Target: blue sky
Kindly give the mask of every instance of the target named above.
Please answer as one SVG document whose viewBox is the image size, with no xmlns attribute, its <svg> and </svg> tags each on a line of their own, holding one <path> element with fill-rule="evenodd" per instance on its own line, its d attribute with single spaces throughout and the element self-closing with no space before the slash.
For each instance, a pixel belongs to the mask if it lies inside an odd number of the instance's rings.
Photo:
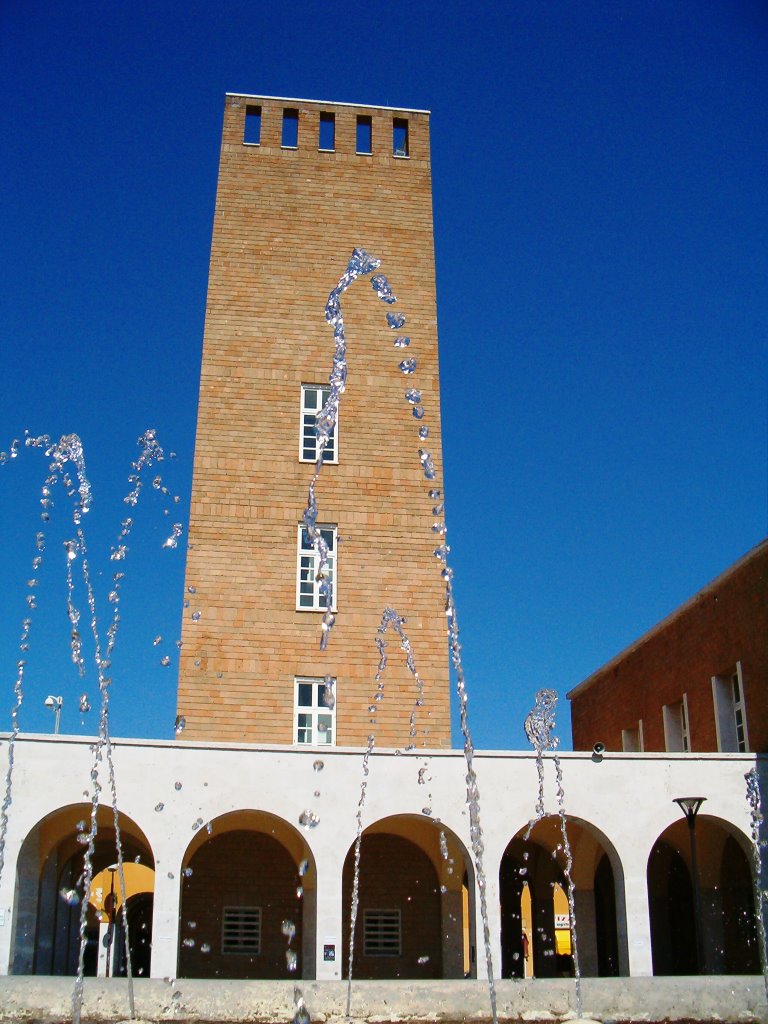
<svg viewBox="0 0 768 1024">
<path fill-rule="evenodd" d="M 447 2 L 353 6 L 334 3 L 46 3 L 28 0 L 0 12 L 0 260 L 0 450 L 27 428 L 34 434 L 78 432 L 84 441 L 96 501 L 88 522 L 91 562 L 103 600 L 114 565 L 106 558 L 120 528 L 136 438 L 149 426 L 176 456 L 157 470 L 180 503 L 171 507 L 151 487 L 138 510 L 121 602 L 121 634 L 113 663 L 112 730 L 115 735 L 171 736 L 185 550 L 161 548 L 173 520 L 187 522 L 208 260 L 224 93 L 234 91 L 430 109 L 447 510 L 475 742 L 486 749 L 526 746 L 521 722 L 541 685 L 561 692 L 559 728 L 567 747 L 570 733 L 564 693 L 728 566 L 767 533 L 768 203 L 768 14 L 761 2 L 521 2 L 488 7 Z M 50 731 L 53 719 L 41 703 L 48 693 L 64 695 L 63 731 L 93 732 L 95 718 L 75 711 L 79 692 L 95 697 L 92 677 L 81 682 L 68 658 L 61 541 L 68 536 L 60 501 L 52 518 L 31 641 L 22 729 Z M 0 466 L 0 657 L 1 713 L 9 708 L 46 463 L 37 451 Z"/>
</svg>

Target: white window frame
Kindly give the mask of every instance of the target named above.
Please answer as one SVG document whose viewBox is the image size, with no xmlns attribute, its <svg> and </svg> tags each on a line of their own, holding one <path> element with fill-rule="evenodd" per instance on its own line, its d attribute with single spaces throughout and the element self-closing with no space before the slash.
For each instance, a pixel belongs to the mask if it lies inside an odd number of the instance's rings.
<svg viewBox="0 0 768 1024">
<path fill-rule="evenodd" d="M 299 462 L 315 464 L 317 460 L 317 440 L 315 435 L 314 454 L 309 455 L 305 454 L 305 429 L 312 429 L 313 425 L 305 422 L 308 417 L 315 419 L 317 414 L 324 406 L 326 399 L 323 394 L 330 394 L 330 385 L 314 384 L 301 384 L 298 448 Z M 331 434 L 332 448 L 326 447 L 323 459 L 324 464 L 338 464 L 339 438 L 339 425 L 337 416 L 337 422 Z M 315 393 L 316 399 L 316 408 L 307 408 L 307 396 L 311 393 Z"/>
<path fill-rule="evenodd" d="M 750 751 L 747 724 L 746 708 L 744 696 L 743 676 L 741 662 L 737 662 L 734 668 L 722 675 L 712 677 L 713 698 L 718 750 L 724 752 L 741 752 L 746 753 Z M 741 726 L 743 737 L 739 739 L 739 726 Z M 738 692 L 738 699 L 734 692 L 735 688 Z"/>
<path fill-rule="evenodd" d="M 636 728 L 622 729 L 622 750 L 625 752 L 644 752 L 643 725 L 643 720 L 639 719 Z M 637 747 L 627 745 L 634 740 L 636 736 Z"/>
<path fill-rule="evenodd" d="M 679 701 L 662 707 L 665 744 L 666 752 L 683 752 L 688 753 L 692 750 L 687 700 L 687 694 L 684 693 Z"/>
<path fill-rule="evenodd" d="M 223 907 L 222 916 L 221 953 L 228 955 L 239 955 L 258 956 L 261 952 L 262 920 L 262 912 L 260 907 L 233 905 Z M 242 935 L 244 927 L 254 930 L 255 940 L 248 942 Z"/>
<path fill-rule="evenodd" d="M 322 695 L 325 689 L 325 679 L 321 677 L 297 676 L 294 680 L 294 710 L 293 743 L 298 746 L 327 747 L 336 745 L 336 704 L 331 709 L 325 705 Z M 312 705 L 299 704 L 300 685 L 312 685 Z M 307 727 L 305 722 L 300 723 L 300 716 L 310 716 L 309 738 L 301 738 Z M 321 718 L 330 718 L 330 728 L 323 731 L 319 729 Z M 336 681 L 334 677 L 333 684 L 333 694 L 336 699 Z M 319 740 L 321 736 L 327 736 L 330 731 L 330 739 Z"/>
<path fill-rule="evenodd" d="M 402 924 L 400 910 L 395 908 L 372 908 L 364 910 L 363 921 L 363 955 L 374 957 L 400 957 L 402 953 Z M 385 944 L 381 945 L 381 935 L 382 925 L 386 928 L 396 929 L 397 948 Z M 388 923 L 382 920 L 383 914 L 388 918 Z"/>
<path fill-rule="evenodd" d="M 297 528 L 296 610 L 306 612 L 323 612 L 327 609 L 320 591 L 319 582 L 315 577 L 318 556 L 314 548 L 303 548 L 303 539 L 306 534 L 306 528 L 300 523 Z M 338 561 L 336 556 L 338 537 L 336 524 L 317 524 L 317 529 L 332 532 L 332 546 L 329 546 L 329 564 L 332 586 L 332 602 L 331 611 L 337 611 L 338 579 Z M 302 583 L 308 583 L 311 578 L 312 584 L 311 604 L 303 603 Z"/>
</svg>

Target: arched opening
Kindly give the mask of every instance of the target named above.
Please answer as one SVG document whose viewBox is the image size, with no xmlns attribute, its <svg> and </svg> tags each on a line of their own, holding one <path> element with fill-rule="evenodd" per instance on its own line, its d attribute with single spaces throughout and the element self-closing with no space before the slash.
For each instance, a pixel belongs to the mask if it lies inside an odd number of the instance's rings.
<svg viewBox="0 0 768 1024">
<path fill-rule="evenodd" d="M 523 829 L 510 841 L 501 860 L 499 878 L 501 922 L 502 977 L 546 977 L 571 976 L 574 971 L 571 921 L 560 818 L 549 816 L 536 823 L 527 840 Z M 589 823 L 568 818 L 567 833 L 573 857 L 572 872 L 580 967 L 582 976 L 605 976 L 628 972 L 623 880 L 620 862 L 610 842 Z"/>
<path fill-rule="evenodd" d="M 286 821 L 261 811 L 237 811 L 212 820 L 210 836 L 205 829 L 196 835 L 184 856 L 181 886 L 179 977 L 250 979 L 311 979 L 315 973 L 316 874 L 313 858 L 303 837 Z"/>
<path fill-rule="evenodd" d="M 647 874 L 653 967 L 654 975 L 751 974 L 760 972 L 748 840 L 729 823 L 700 813 L 696 820 L 695 837 L 697 856 L 698 879 L 693 878 L 690 833 L 685 820 L 674 821 L 659 837 L 648 856 Z M 698 880 L 699 895 L 697 920 L 696 884 Z"/>
<path fill-rule="evenodd" d="M 10 972 L 14 974 L 76 975 L 80 949 L 79 933 L 84 886 L 85 838 L 90 827 L 91 805 L 83 803 L 62 808 L 43 819 L 31 830 L 23 842 L 18 860 Z M 92 882 L 86 917 L 84 967 L 86 976 L 125 974 L 126 961 L 121 909 L 123 898 L 116 872 L 117 852 L 113 813 L 111 807 L 99 806 L 97 814 L 97 832 L 92 860 Z M 154 861 L 148 841 L 136 824 L 123 814 L 118 815 L 128 901 L 140 896 L 151 906 L 154 887 Z M 140 959 L 139 948 L 140 938 L 131 931 L 129 918 L 130 951 Z M 143 936 L 148 952 L 151 948 L 151 911 L 148 932 Z M 123 953 L 115 955 L 118 944 Z"/>
<path fill-rule="evenodd" d="M 366 828 L 361 841 L 358 906 L 355 933 L 353 976 L 359 979 L 424 979 L 457 978 L 475 975 L 474 878 L 468 852 L 453 833 L 427 818 L 405 815 L 386 818 Z M 349 977 L 350 918 L 354 875 L 354 843 L 346 856 L 343 872 L 342 919 L 343 923 L 342 956 L 343 975 Z"/>
</svg>

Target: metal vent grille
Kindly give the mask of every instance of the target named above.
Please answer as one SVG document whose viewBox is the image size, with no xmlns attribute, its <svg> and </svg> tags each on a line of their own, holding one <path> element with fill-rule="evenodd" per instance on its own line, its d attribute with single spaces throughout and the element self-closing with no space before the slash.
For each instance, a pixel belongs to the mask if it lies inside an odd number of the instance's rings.
<svg viewBox="0 0 768 1024">
<path fill-rule="evenodd" d="M 261 908 L 255 907 L 225 907 L 223 911 L 222 940 L 222 953 L 229 954 L 259 954 L 261 939 Z"/>
</svg>

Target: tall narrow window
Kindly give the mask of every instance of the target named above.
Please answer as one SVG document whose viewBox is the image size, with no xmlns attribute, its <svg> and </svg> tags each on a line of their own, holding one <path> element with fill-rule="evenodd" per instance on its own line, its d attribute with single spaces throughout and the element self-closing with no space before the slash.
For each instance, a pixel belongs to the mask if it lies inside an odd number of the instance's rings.
<svg viewBox="0 0 768 1024">
<path fill-rule="evenodd" d="M 299 113 L 297 109 L 293 108 L 285 108 L 283 111 L 282 134 L 281 143 L 282 148 L 290 148 L 294 149 L 298 147 L 298 131 Z"/>
<path fill-rule="evenodd" d="M 335 745 L 335 688 L 333 679 L 327 684 L 324 679 L 316 678 L 296 677 L 294 685 L 294 708 L 295 712 L 294 727 L 294 742 L 298 744 L 313 745 Z"/>
<path fill-rule="evenodd" d="M 640 720 L 636 726 L 624 729 L 622 729 L 622 748 L 624 752 L 643 752 L 642 720 Z"/>
<path fill-rule="evenodd" d="M 321 112 L 319 120 L 319 149 L 323 151 L 335 151 L 335 114 L 332 112 Z"/>
<path fill-rule="evenodd" d="M 664 705 L 662 710 L 666 751 L 671 752 L 690 752 L 690 739 L 686 697 L 684 694 L 682 700 L 670 705 Z"/>
<path fill-rule="evenodd" d="M 322 611 L 326 609 L 325 578 L 318 578 L 318 557 L 306 528 L 298 526 L 297 610 L 308 611 Z M 337 601 L 336 568 L 336 525 L 319 525 L 320 533 L 328 546 L 329 556 L 327 571 L 327 578 L 331 586 L 333 602 L 332 607 L 335 611 Z"/>
<path fill-rule="evenodd" d="M 748 740 L 746 712 L 741 671 L 741 664 L 737 663 L 735 667 L 726 674 L 712 678 L 713 693 L 718 750 L 726 752 L 748 752 L 749 748 Z"/>
<path fill-rule="evenodd" d="M 252 145 L 260 145 L 261 123 L 262 112 L 260 106 L 254 106 L 248 105 L 246 108 L 244 134 L 244 143 Z"/>
<path fill-rule="evenodd" d="M 399 909 L 372 909 L 364 911 L 364 947 L 363 951 L 365 956 L 388 957 L 397 957 L 401 955 L 401 921 Z"/>
<path fill-rule="evenodd" d="M 318 441 L 316 427 L 316 417 L 329 398 L 330 390 L 329 386 L 311 385 L 302 385 L 301 391 L 300 436 L 299 459 L 305 462 L 316 462 L 318 454 Z M 336 438 L 336 431 L 334 427 L 323 453 L 323 461 L 333 463 L 338 461 Z"/>
<path fill-rule="evenodd" d="M 409 157 L 409 131 L 408 120 L 403 118 L 393 118 L 393 155 L 397 157 Z"/>
<path fill-rule="evenodd" d="M 368 155 L 372 154 L 372 117 L 365 115 L 359 115 L 357 118 L 356 131 L 356 150 L 357 154 Z"/>
</svg>

